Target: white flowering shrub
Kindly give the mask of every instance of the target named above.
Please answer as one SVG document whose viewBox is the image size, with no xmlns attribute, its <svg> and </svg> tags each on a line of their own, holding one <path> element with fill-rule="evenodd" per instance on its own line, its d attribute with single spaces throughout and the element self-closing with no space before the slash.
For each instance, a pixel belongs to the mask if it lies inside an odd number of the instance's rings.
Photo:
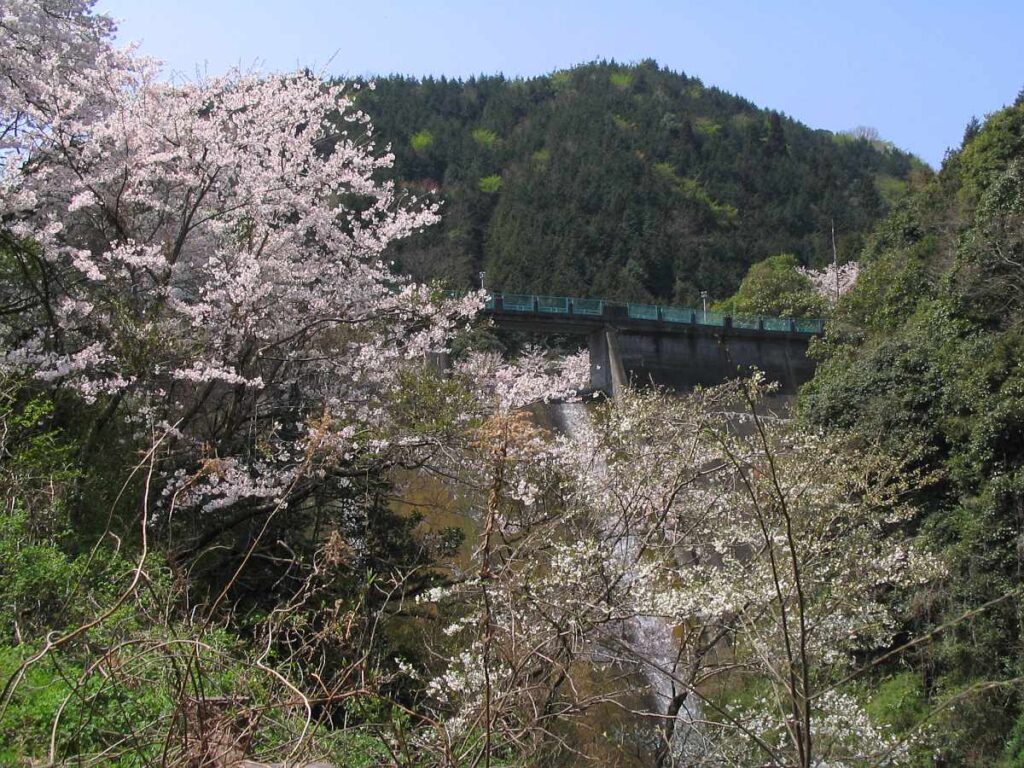
<svg viewBox="0 0 1024 768">
<path fill-rule="evenodd" d="M 816 291 L 832 305 L 840 298 L 851 290 L 855 285 L 860 272 L 860 266 L 858 262 L 853 261 L 840 265 L 830 264 L 820 271 L 804 267 L 798 267 L 798 271 L 810 280 Z"/>
<path fill-rule="evenodd" d="M 943 575 L 942 565 L 905 534 L 916 512 L 905 500 L 915 483 L 899 462 L 808 432 L 766 410 L 757 379 L 684 396 L 631 392 L 589 415 L 581 404 L 562 407 L 561 414 L 575 420 L 560 438 L 544 434 L 521 414 L 493 420 L 476 446 L 484 452 L 466 463 L 478 487 L 490 489 L 481 509 L 482 531 L 475 577 L 447 591 L 437 604 L 461 616 L 452 635 L 473 643 L 474 654 L 451 656 L 435 684 L 440 722 L 456 724 L 446 737 L 467 760 L 483 743 L 548 745 L 558 716 L 575 717 L 611 697 L 626 701 L 640 679 L 662 729 L 661 760 L 673 756 L 694 765 L 751 765 L 765 763 L 830 766 L 906 764 L 913 741 L 872 722 L 843 681 L 856 680 L 863 657 L 892 647 L 901 624 L 894 608 L 901 598 Z M 640 673 L 598 693 L 576 681 L 583 663 L 629 665 Z M 483 664 L 490 693 L 459 696 L 447 678 L 474 679 Z M 731 706 L 724 692 L 738 687 L 764 691 L 755 705 Z"/>
<path fill-rule="evenodd" d="M 320 466 L 347 464 L 372 438 L 381 449 L 394 432 L 387 405 L 401 387 L 402 372 L 422 367 L 424 354 L 440 350 L 482 303 L 476 294 L 452 300 L 394 274 L 380 258 L 389 244 L 436 221 L 436 205 L 404 195 L 378 175 L 394 158 L 375 144 L 369 119 L 353 107 L 353 93 L 302 72 L 274 77 L 234 73 L 180 84 L 163 81 L 156 64 L 110 46 L 113 25 L 82 1 L 31 2 L 1 4 L 0 44 L 11 54 L 0 61 L 0 182 L 4 248 L 16 266 L 0 275 L 3 303 L 21 310 L 6 328 L 4 366 L 101 406 L 99 428 L 117 418 L 133 420 L 140 432 L 170 431 L 176 467 L 185 469 L 189 492 L 176 495 L 176 502 L 223 509 L 242 501 L 279 500 L 311 476 L 310 453 L 321 453 Z M 301 425 L 326 413 L 317 431 Z"/>
</svg>

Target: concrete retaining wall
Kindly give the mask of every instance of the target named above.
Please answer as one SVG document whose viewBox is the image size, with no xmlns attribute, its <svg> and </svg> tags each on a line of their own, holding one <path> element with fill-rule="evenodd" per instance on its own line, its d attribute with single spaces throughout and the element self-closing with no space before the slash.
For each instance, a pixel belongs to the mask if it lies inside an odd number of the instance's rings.
<svg viewBox="0 0 1024 768">
<path fill-rule="evenodd" d="M 769 380 L 779 382 L 783 393 L 792 394 L 814 375 L 815 362 L 807 356 L 808 339 L 786 337 L 718 336 L 709 334 L 679 335 L 636 333 L 619 330 L 617 343 L 622 365 L 632 382 L 639 385 L 650 381 L 680 389 L 688 389 L 698 385 L 713 385 L 748 373 L 754 368 L 764 371 Z"/>
</svg>

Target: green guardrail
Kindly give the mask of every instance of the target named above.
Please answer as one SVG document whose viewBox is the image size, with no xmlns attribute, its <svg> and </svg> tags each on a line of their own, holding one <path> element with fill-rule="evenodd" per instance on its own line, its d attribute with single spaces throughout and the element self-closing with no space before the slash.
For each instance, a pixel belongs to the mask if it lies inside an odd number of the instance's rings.
<svg viewBox="0 0 1024 768">
<path fill-rule="evenodd" d="M 600 299 L 588 299 L 574 298 L 572 301 L 572 314 L 576 315 L 597 316 L 603 315 L 604 311 L 604 302 Z"/>
<path fill-rule="evenodd" d="M 532 312 L 534 307 L 534 299 L 533 295 L 505 293 L 501 295 L 502 299 L 502 305 L 504 310 Z"/>
<path fill-rule="evenodd" d="M 537 306 L 537 311 L 542 313 L 565 314 L 569 314 L 569 299 L 566 297 L 542 296 L 536 296 Z"/>
<path fill-rule="evenodd" d="M 657 320 L 659 316 L 659 309 L 657 305 L 637 304 L 628 304 L 627 309 L 628 317 L 632 319 L 651 320 Z"/>
<path fill-rule="evenodd" d="M 789 318 L 765 317 L 762 320 L 764 330 L 782 332 L 790 331 L 791 321 Z"/>
<path fill-rule="evenodd" d="M 692 324 L 695 320 L 695 310 L 688 308 L 662 307 L 661 312 L 662 320 L 668 322 L 686 324 Z"/>
<path fill-rule="evenodd" d="M 734 328 L 753 329 L 755 330 L 760 328 L 761 319 L 756 316 L 738 316 L 734 315 L 732 318 L 732 324 Z"/>
<path fill-rule="evenodd" d="M 700 311 L 696 313 L 697 323 L 701 325 L 721 327 L 724 326 L 726 315 L 725 313 L 711 311 L 711 312 Z"/>
<path fill-rule="evenodd" d="M 723 328 L 727 317 L 734 328 L 775 332 L 794 332 L 808 334 L 819 334 L 823 332 L 825 320 L 816 318 L 805 318 L 797 319 L 773 317 L 730 315 L 726 313 L 686 307 L 664 307 L 657 305 L 627 303 L 626 315 L 631 319 L 666 322 L 676 324 L 693 324 Z M 535 312 L 549 314 L 600 317 L 605 314 L 607 304 L 605 300 L 525 294 L 497 293 L 488 295 L 485 300 L 485 309 L 496 310 L 498 298 L 504 310 L 516 312 Z"/>
</svg>

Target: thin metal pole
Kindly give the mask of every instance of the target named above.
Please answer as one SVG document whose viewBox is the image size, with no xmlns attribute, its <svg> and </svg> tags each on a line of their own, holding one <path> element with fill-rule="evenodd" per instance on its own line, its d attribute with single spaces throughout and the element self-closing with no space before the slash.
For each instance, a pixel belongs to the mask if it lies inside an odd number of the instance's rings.
<svg viewBox="0 0 1024 768">
<path fill-rule="evenodd" d="M 840 297 L 840 282 L 838 266 L 838 261 L 835 234 L 834 217 L 831 220 L 831 235 L 833 254 L 833 264 L 835 275 L 835 298 L 837 305 Z"/>
</svg>

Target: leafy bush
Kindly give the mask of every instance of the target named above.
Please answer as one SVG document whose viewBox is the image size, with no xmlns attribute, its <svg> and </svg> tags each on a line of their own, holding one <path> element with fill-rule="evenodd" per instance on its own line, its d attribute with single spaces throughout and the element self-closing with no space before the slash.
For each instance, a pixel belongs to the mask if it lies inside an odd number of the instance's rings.
<svg viewBox="0 0 1024 768">
<path fill-rule="evenodd" d="M 502 185 L 502 180 L 501 176 L 496 174 L 485 176 L 480 178 L 478 185 L 480 191 L 490 194 L 497 193 L 500 189 Z"/>
<path fill-rule="evenodd" d="M 422 130 L 413 134 L 410 140 L 410 144 L 415 152 L 420 153 L 424 152 L 434 144 L 434 136 L 429 130 Z"/>
<path fill-rule="evenodd" d="M 486 148 L 491 148 L 498 142 L 498 134 L 494 131 L 481 127 L 473 130 L 471 135 L 474 141 L 479 145 Z"/>
<path fill-rule="evenodd" d="M 790 317 L 820 317 L 826 312 L 826 301 L 806 276 L 797 271 L 799 264 L 795 256 L 788 254 L 779 254 L 752 266 L 735 294 L 729 299 L 716 305 L 716 309 L 743 315 L 760 315 Z"/>
</svg>

